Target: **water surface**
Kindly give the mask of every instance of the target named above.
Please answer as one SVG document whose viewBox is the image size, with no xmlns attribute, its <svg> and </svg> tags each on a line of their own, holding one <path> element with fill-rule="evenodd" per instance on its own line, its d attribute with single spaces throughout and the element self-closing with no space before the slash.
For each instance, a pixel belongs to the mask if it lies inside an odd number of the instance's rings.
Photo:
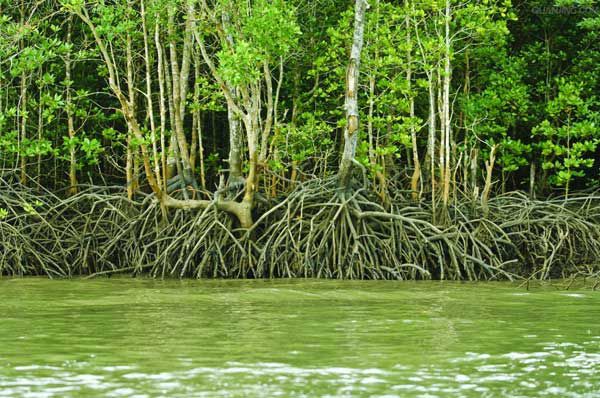
<svg viewBox="0 0 600 398">
<path fill-rule="evenodd" d="M 600 397 L 600 293 L 588 290 L 560 291 L 548 287 L 527 291 L 508 284 L 494 283 L 467 284 L 431 282 L 343 282 L 304 280 L 286 281 L 163 281 L 116 278 L 87 280 L 0 279 L 0 397 L 475 397 Z"/>
</svg>

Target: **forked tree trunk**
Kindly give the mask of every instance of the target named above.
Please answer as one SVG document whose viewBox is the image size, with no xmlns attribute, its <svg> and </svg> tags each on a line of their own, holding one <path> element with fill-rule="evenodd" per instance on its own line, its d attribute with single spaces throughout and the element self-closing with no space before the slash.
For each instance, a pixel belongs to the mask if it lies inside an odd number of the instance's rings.
<svg viewBox="0 0 600 398">
<path fill-rule="evenodd" d="M 366 0 L 356 0 L 355 7 L 355 20 L 353 40 L 350 59 L 346 74 L 346 93 L 345 97 L 346 119 L 346 125 L 344 131 L 344 147 L 338 175 L 340 187 L 347 188 L 350 182 L 352 167 L 355 155 L 358 140 L 359 126 L 359 117 L 358 98 L 360 61 L 364 38 L 365 13 L 368 5 Z"/>
<path fill-rule="evenodd" d="M 495 145 L 491 149 L 489 159 L 485 162 L 486 170 L 486 176 L 484 188 L 482 193 L 481 202 L 485 217 L 487 217 L 489 209 L 488 208 L 488 203 L 492 185 L 493 168 L 494 168 L 496 157 L 496 151 L 499 146 Z"/>
<path fill-rule="evenodd" d="M 195 182 L 190 162 L 190 153 L 184 130 L 185 103 L 187 90 L 187 78 L 189 73 L 189 69 L 191 40 L 187 26 L 189 22 L 186 21 L 186 31 L 184 35 L 184 41 L 181 70 L 179 66 L 177 47 L 175 40 L 175 35 L 174 31 L 175 23 L 175 10 L 170 8 L 169 12 L 168 33 L 170 37 L 169 48 L 170 57 L 172 82 L 171 83 L 173 103 L 174 129 L 176 139 L 179 146 L 179 154 L 181 158 L 183 175 L 186 184 L 191 184 L 195 186 Z"/>
</svg>

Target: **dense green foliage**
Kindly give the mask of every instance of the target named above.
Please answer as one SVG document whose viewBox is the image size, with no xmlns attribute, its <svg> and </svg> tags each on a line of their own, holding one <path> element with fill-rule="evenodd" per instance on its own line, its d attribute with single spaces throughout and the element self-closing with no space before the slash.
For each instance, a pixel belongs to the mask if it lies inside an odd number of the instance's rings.
<svg viewBox="0 0 600 398">
<path fill-rule="evenodd" d="M 191 63 L 198 63 L 198 75 L 188 71 L 189 88 L 182 104 L 184 134 L 191 143 L 193 123 L 200 123 L 203 159 L 208 188 L 218 183 L 218 170 L 224 167 L 229 145 L 226 101 L 194 42 L 185 40 L 186 2 L 174 0 L 147 0 L 143 16 L 140 1 L 40 2 L 3 0 L 0 10 L 0 145 L 4 169 L 20 170 L 47 186 L 58 189 L 68 184 L 69 154 L 73 150 L 77 178 L 95 184 L 117 183 L 126 179 L 127 126 L 107 81 L 107 69 L 88 26 L 69 12 L 84 6 L 100 37 L 106 41 L 124 92 L 131 86 L 147 144 L 156 143 L 159 156 L 167 150 L 173 122 L 168 110 L 162 126 L 151 128 L 149 117 L 158 119 L 157 51 L 164 51 L 165 63 L 171 62 L 168 47 L 172 41 L 177 52 L 187 51 L 183 46 L 191 46 Z M 598 69 L 597 11 L 595 1 L 528 2 L 490 1 L 451 2 L 451 163 L 456 185 L 470 192 L 484 184 L 484 166 L 492 147 L 497 145 L 497 161 L 493 166 L 493 181 L 503 181 L 494 190 L 531 189 L 543 195 L 597 185 L 598 99 L 596 95 L 600 81 Z M 309 1 L 242 2 L 220 1 L 205 5 L 216 17 L 230 8 L 229 44 L 221 43 L 209 16 L 198 15 L 197 33 L 206 37 L 208 50 L 223 80 L 232 86 L 257 83 L 264 85 L 265 63 L 277 88 L 277 103 L 266 142 L 264 167 L 275 175 L 277 188 L 293 173 L 325 175 L 334 171 L 344 119 L 342 105 L 347 54 L 352 35 L 352 4 L 347 1 L 325 0 Z M 410 132 L 415 129 L 417 153 L 422 162 L 427 157 L 429 108 L 428 87 L 432 84 L 437 101 L 446 53 L 443 44 L 444 2 L 430 0 L 395 2 L 373 0 L 367 15 L 360 99 L 362 127 L 358 159 L 372 173 L 385 173 L 385 182 L 406 190 L 414 164 Z M 148 116 L 146 80 L 149 75 L 154 115 Z M 132 58 L 131 82 L 126 73 L 128 39 Z M 142 24 L 147 28 L 149 45 L 145 56 Z M 158 141 L 158 129 L 164 128 L 166 148 Z M 147 56 L 153 69 L 145 76 L 144 63 Z M 69 135 L 67 117 L 73 118 L 73 135 Z M 70 62 L 70 77 L 65 76 L 65 62 Z M 530 185 L 530 168 L 538 171 Z M 159 49 L 154 44 L 154 33 L 159 35 Z M 428 194 L 428 184 L 423 184 L 421 194 Z M 424 167 L 423 180 L 432 178 Z M 415 103 L 414 115 L 409 111 L 411 100 Z M 169 27 L 170 14 L 176 24 Z"/>
</svg>

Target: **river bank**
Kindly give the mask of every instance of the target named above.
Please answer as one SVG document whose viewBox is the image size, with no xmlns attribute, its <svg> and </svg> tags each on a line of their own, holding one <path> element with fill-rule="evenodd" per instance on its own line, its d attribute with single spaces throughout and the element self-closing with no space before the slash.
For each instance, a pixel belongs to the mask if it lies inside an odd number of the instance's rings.
<svg viewBox="0 0 600 398">
<path fill-rule="evenodd" d="M 569 199 L 533 200 L 521 193 L 512 193 L 491 198 L 484 209 L 478 202 L 456 201 L 443 218 L 424 203 L 397 202 L 386 208 L 368 200 L 368 191 L 358 190 L 344 201 L 322 203 L 304 195 L 300 206 L 293 195 L 255 209 L 255 223 L 249 230 L 240 228 L 232 217 L 212 206 L 203 211 L 191 210 L 172 210 L 166 215 L 150 194 L 133 201 L 107 187 L 91 187 L 73 196 L 62 198 L 54 194 L 11 185 L 3 182 L 0 204 L 4 214 L 0 222 L 0 274 L 13 276 L 38 275 L 65 277 L 124 273 L 157 277 L 185 277 L 252 278 L 307 277 L 346 279 L 435 279 L 466 280 L 541 279 L 597 276 L 600 264 L 600 197 L 572 195 Z M 326 197 L 328 186 L 324 184 L 320 188 Z"/>
</svg>

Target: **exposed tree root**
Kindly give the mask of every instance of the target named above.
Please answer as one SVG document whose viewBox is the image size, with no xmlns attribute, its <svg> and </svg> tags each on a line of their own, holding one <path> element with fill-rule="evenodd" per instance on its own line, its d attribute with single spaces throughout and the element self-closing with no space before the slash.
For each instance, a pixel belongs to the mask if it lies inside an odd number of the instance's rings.
<svg viewBox="0 0 600 398">
<path fill-rule="evenodd" d="M 481 280 L 519 278 L 545 280 L 550 278 L 579 276 L 598 279 L 600 275 L 600 197 L 592 195 L 565 200 L 535 201 L 516 193 L 491 198 L 485 210 L 467 199 L 448 209 L 448 226 L 438 226 L 431 223 L 433 210 L 424 204 L 396 201 L 389 210 L 379 205 L 377 195 L 363 188 L 340 192 L 336 179 L 315 180 L 299 185 L 286 199 L 257 210 L 257 222 L 248 230 L 238 228 L 236 219 L 212 205 L 203 210 L 171 210 L 166 220 L 158 202 L 150 195 L 133 202 L 120 193 L 120 189 L 90 187 L 71 197 L 63 199 L 40 188 L 24 188 L 14 181 L 0 179 L 0 205 L 7 213 L 0 221 L 0 275 L 46 275 L 50 277 L 67 277 L 77 275 L 105 275 L 113 273 L 147 274 L 156 277 L 208 277 L 249 278 L 270 277 L 312 277 L 358 279 L 424 279 Z"/>
<path fill-rule="evenodd" d="M 489 219 L 502 230 L 512 243 L 520 260 L 520 273 L 533 275 L 540 279 L 566 277 L 575 274 L 591 274 L 600 267 L 600 197 L 591 196 L 562 200 L 542 201 L 532 200 L 522 194 L 515 193 L 508 195 L 499 196 L 489 201 Z"/>
<path fill-rule="evenodd" d="M 434 277 L 444 279 L 474 279 L 512 278 L 511 274 L 504 269 L 506 264 L 483 240 L 493 230 L 469 228 L 467 222 L 451 228 L 441 229 L 430 223 L 431 215 L 427 209 L 411 207 L 394 207 L 388 212 L 376 202 L 372 194 L 365 190 L 355 190 L 351 192 L 339 192 L 336 179 L 325 181 L 312 181 L 301 186 L 287 198 L 285 210 L 276 221 L 273 216 L 260 241 L 263 252 L 258 263 L 269 275 L 341 278 L 380 279 L 410 279 Z"/>
</svg>

